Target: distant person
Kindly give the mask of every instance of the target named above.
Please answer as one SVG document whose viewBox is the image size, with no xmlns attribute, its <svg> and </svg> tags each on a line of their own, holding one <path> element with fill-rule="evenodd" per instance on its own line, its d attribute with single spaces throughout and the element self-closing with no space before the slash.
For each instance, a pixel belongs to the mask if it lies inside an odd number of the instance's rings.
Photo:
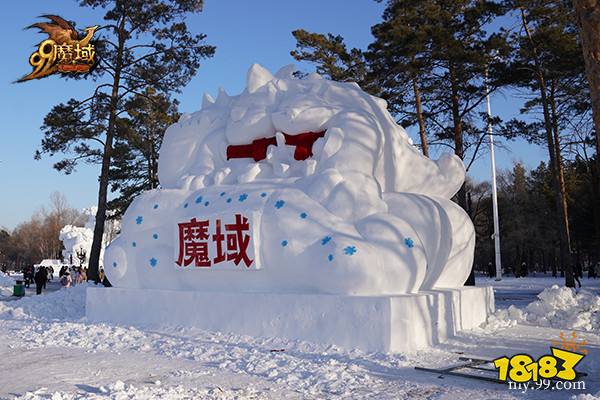
<svg viewBox="0 0 600 400">
<path fill-rule="evenodd" d="M 60 279 L 60 282 L 62 286 L 66 288 L 70 287 L 72 283 L 72 279 L 69 272 L 67 270 L 62 276 Z"/>
<path fill-rule="evenodd" d="M 100 268 L 99 273 L 99 282 L 103 282 L 104 278 L 104 269 L 102 268 Z"/>
<path fill-rule="evenodd" d="M 36 285 L 36 294 L 38 295 L 42 294 L 42 290 L 45 286 L 47 279 L 47 275 L 44 267 L 40 266 L 34 276 L 34 278 Z"/>
<path fill-rule="evenodd" d="M 494 276 L 495 274 L 495 270 L 493 265 L 492 262 L 489 262 L 488 265 L 488 275 L 490 278 Z"/>
<path fill-rule="evenodd" d="M 596 278 L 600 276 L 600 261 L 598 261 L 595 266 L 594 269 L 594 278 Z"/>
<path fill-rule="evenodd" d="M 60 270 L 59 273 L 59 279 L 60 279 L 64 276 L 68 269 L 69 268 L 65 265 L 63 265 Z"/>
<path fill-rule="evenodd" d="M 590 279 L 595 278 L 594 273 L 595 275 L 595 269 L 594 265 L 590 264 L 588 267 L 588 279 Z"/>
<path fill-rule="evenodd" d="M 74 266 L 72 276 L 72 281 L 73 285 L 75 285 L 79 283 L 79 275 L 78 268 Z"/>
<path fill-rule="evenodd" d="M 47 269 L 48 275 L 48 281 L 52 281 L 54 277 L 53 278 L 54 268 L 51 266 L 50 265 Z"/>
<path fill-rule="evenodd" d="M 28 265 L 30 266 L 25 267 L 24 273 L 25 285 L 26 288 L 29 288 L 31 283 L 34 281 L 34 273 L 35 269 L 33 265 Z"/>
<path fill-rule="evenodd" d="M 528 272 L 528 268 L 526 263 L 524 260 L 521 264 L 520 269 L 520 277 L 524 277 L 527 276 Z"/>
<path fill-rule="evenodd" d="M 580 288 L 581 288 L 581 282 L 579 278 L 582 278 L 583 276 L 582 266 L 580 262 L 576 262 L 575 267 L 573 273 L 575 281 L 576 281 Z"/>
<path fill-rule="evenodd" d="M 47 267 L 41 266 L 40 269 L 42 269 L 45 279 L 43 283 L 43 289 L 46 289 L 46 287 L 48 280 L 48 271 Z"/>
<path fill-rule="evenodd" d="M 87 277 L 86 270 L 82 268 L 80 273 L 79 276 L 79 283 L 83 283 L 87 281 Z"/>
</svg>

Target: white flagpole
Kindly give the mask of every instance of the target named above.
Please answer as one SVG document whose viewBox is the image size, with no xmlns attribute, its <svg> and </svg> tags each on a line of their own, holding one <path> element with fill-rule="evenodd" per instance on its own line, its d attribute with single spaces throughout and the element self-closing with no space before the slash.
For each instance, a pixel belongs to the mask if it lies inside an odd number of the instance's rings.
<svg viewBox="0 0 600 400">
<path fill-rule="evenodd" d="M 487 131 L 488 129 L 490 151 L 492 182 L 492 197 L 493 215 L 494 231 L 493 235 L 495 252 L 496 281 L 500 281 L 502 278 L 501 255 L 500 241 L 499 222 L 497 195 L 496 171 L 493 136 L 493 128 L 491 120 L 492 116 L 489 90 L 487 90 L 486 99 L 488 119 L 489 118 Z M 488 71 L 486 66 L 485 74 L 486 82 L 488 78 Z"/>
</svg>

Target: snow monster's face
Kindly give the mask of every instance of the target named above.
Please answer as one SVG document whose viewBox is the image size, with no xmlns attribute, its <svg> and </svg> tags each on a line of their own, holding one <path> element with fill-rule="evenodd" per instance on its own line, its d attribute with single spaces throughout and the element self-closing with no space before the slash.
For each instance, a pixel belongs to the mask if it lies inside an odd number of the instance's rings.
<svg viewBox="0 0 600 400">
<path fill-rule="evenodd" d="M 474 229 L 467 215 L 450 200 L 464 181 L 464 165 L 455 155 L 445 155 L 435 162 L 422 156 L 387 111 L 385 101 L 363 92 L 357 84 L 328 81 L 315 74 L 297 80 L 292 76 L 293 66 L 283 68 L 274 76 L 257 64 L 248 71 L 246 91 L 232 98 L 221 91 L 215 102 L 205 94 L 202 110 L 183 117 L 166 131 L 158 165 L 161 189 L 145 192 L 132 203 L 122 220 L 122 233 L 105 251 L 105 271 L 112 284 L 117 287 L 256 292 L 320 293 L 370 295 L 411 293 L 438 287 L 461 287 L 470 270 L 474 248 Z"/>
</svg>

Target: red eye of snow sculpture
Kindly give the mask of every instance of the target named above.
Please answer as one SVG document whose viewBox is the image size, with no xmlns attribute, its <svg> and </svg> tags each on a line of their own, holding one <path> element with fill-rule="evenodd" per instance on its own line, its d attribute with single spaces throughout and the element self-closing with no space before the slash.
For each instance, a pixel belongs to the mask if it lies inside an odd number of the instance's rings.
<svg viewBox="0 0 600 400">
<path fill-rule="evenodd" d="M 240 158 L 252 158 L 257 162 L 266 158 L 267 148 L 270 145 L 277 145 L 276 138 L 272 137 L 255 139 L 252 143 L 241 145 L 229 145 L 227 148 L 227 159 Z M 312 151 L 312 147 L 315 141 L 325 135 L 325 131 L 319 132 L 308 132 L 292 135 L 283 133 L 285 140 L 285 144 L 296 147 L 294 154 L 294 158 L 300 161 L 305 160 L 313 155 Z"/>
</svg>

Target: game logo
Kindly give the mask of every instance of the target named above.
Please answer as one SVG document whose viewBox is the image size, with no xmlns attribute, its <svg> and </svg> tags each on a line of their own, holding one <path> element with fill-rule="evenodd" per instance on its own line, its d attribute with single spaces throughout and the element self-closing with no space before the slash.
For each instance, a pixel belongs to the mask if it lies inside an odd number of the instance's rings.
<svg viewBox="0 0 600 400">
<path fill-rule="evenodd" d="M 98 25 L 85 28 L 82 34 L 78 33 L 71 23 L 56 15 L 42 15 L 51 22 L 38 22 L 26 28 L 36 28 L 49 36 L 39 44 L 37 50 L 30 55 L 29 63 L 34 70 L 17 81 L 21 82 L 46 77 L 56 73 L 71 74 L 84 74 L 90 72 L 97 62 L 96 49 L 93 39 L 94 34 L 98 28 Z"/>
</svg>

